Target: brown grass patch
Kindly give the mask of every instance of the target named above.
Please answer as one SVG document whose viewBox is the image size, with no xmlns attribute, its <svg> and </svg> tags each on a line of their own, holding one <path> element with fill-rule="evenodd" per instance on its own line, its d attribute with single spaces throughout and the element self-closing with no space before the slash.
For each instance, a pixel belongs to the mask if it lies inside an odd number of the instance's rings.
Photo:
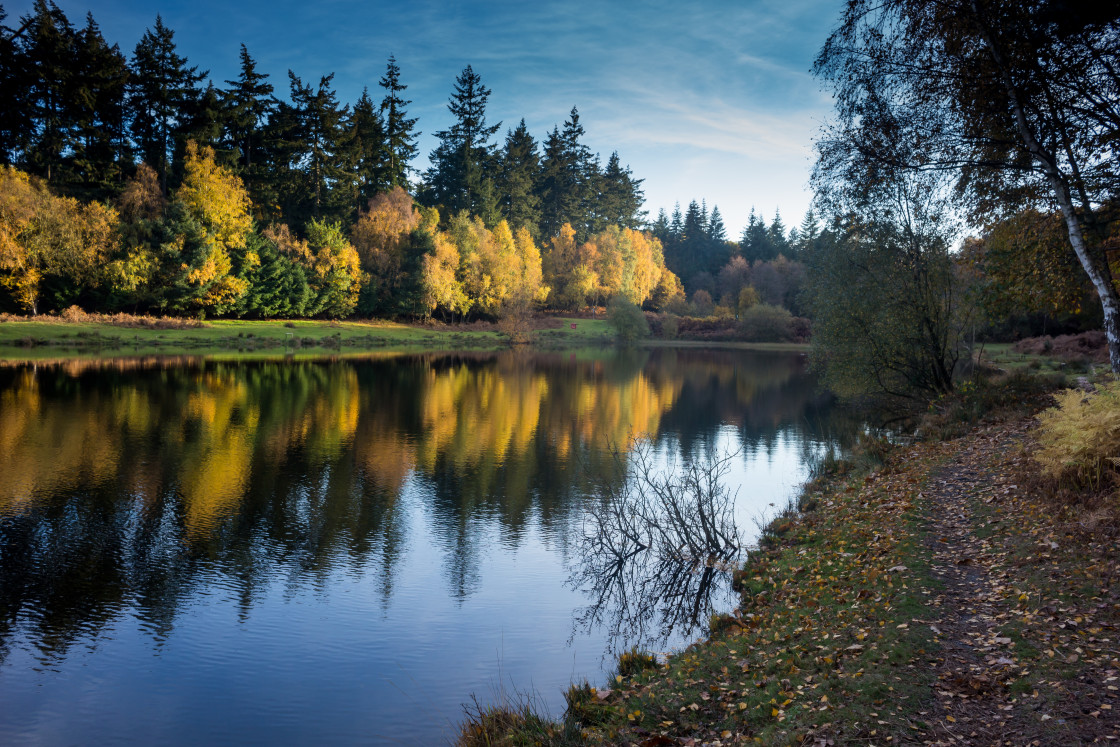
<svg viewBox="0 0 1120 747">
<path fill-rule="evenodd" d="M 190 329 L 206 327 L 204 322 L 194 319 L 169 317 L 165 316 L 157 317 L 130 314 L 126 313 L 104 314 L 86 312 L 76 305 L 68 308 L 59 314 L 39 314 L 31 316 L 22 316 L 8 313 L 0 314 L 0 322 L 31 321 L 58 324 L 83 324 L 94 323 L 126 328 L 143 329 Z"/>
<path fill-rule="evenodd" d="M 1107 337 L 1103 331 L 1095 330 L 1073 335 L 1047 336 L 1028 338 L 1018 341 L 1013 347 L 1014 352 L 1028 354 L 1053 356 L 1068 361 L 1104 363 L 1108 361 Z"/>
</svg>

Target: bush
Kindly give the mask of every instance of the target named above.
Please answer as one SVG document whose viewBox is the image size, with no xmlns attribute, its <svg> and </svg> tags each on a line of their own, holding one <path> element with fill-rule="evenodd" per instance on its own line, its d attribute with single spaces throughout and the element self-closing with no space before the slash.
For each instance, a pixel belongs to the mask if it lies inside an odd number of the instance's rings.
<svg viewBox="0 0 1120 747">
<path fill-rule="evenodd" d="M 677 338 L 679 334 L 679 330 L 680 322 L 679 317 L 671 313 L 667 313 L 662 316 L 660 328 L 662 339 L 672 340 Z"/>
<path fill-rule="evenodd" d="M 1040 413 L 1039 420 L 1038 440 L 1041 446 L 1035 457 L 1046 474 L 1058 479 L 1071 479 L 1079 487 L 1099 487 L 1106 476 L 1115 477 L 1120 461 L 1120 381 L 1102 385 L 1094 394 L 1072 389 L 1056 395 L 1057 406 Z"/>
<path fill-rule="evenodd" d="M 649 325 L 644 314 L 639 307 L 631 302 L 623 296 L 619 295 L 613 298 L 608 307 L 608 322 L 615 331 L 619 340 L 623 342 L 633 342 L 648 337 L 650 333 Z"/>
<path fill-rule="evenodd" d="M 700 317 L 705 317 L 711 315 L 714 309 L 714 304 L 711 295 L 708 291 L 700 289 L 694 292 L 692 299 L 692 307 L 694 315 Z"/>
<path fill-rule="evenodd" d="M 739 331 L 744 340 L 755 342 L 782 342 L 790 340 L 793 321 L 793 316 L 788 310 L 767 304 L 757 304 L 743 311 L 739 324 Z"/>
<path fill-rule="evenodd" d="M 617 669 L 618 675 L 625 678 L 649 670 L 656 671 L 659 667 L 656 657 L 652 654 L 640 650 L 635 646 L 619 655 Z"/>
</svg>

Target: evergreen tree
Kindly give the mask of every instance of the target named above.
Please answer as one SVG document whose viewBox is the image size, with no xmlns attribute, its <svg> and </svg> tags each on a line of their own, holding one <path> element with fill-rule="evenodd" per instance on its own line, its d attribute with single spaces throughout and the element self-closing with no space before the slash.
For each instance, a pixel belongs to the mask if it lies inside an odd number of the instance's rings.
<svg viewBox="0 0 1120 747">
<path fill-rule="evenodd" d="M 641 208 L 644 201 L 644 196 L 640 186 L 643 180 L 634 178 L 629 166 L 622 166 L 616 150 L 611 156 L 602 174 L 599 191 L 599 205 L 598 212 L 604 219 L 606 225 L 616 225 L 626 228 L 637 229 L 641 224 L 645 215 Z"/>
<path fill-rule="evenodd" d="M 766 261 L 775 258 L 777 252 L 773 250 L 765 223 L 756 213 L 753 206 L 740 242 L 741 255 L 749 262 Z"/>
<path fill-rule="evenodd" d="M 679 202 L 676 202 L 670 223 L 669 230 L 673 240 L 679 242 L 683 234 L 683 220 Z"/>
<path fill-rule="evenodd" d="M 265 196 L 265 186 L 267 179 L 266 127 L 277 106 L 272 84 L 268 82 L 268 75 L 257 71 L 256 64 L 243 43 L 240 48 L 240 73 L 236 80 L 226 81 L 227 89 L 224 96 L 224 106 L 222 150 L 232 155 L 238 173 L 241 177 L 255 205 L 262 205 L 273 202 Z"/>
<path fill-rule="evenodd" d="M 709 243 L 705 216 L 699 204 L 694 200 L 690 202 L 684 218 L 677 261 L 680 268 L 679 275 L 685 279 L 686 284 L 691 284 L 698 273 L 713 271 L 709 268 Z"/>
<path fill-rule="evenodd" d="M 158 14 L 154 28 L 147 30 L 134 50 L 128 100 L 131 116 L 131 133 L 138 155 L 160 175 L 162 189 L 166 194 L 173 155 L 178 141 L 185 141 L 184 130 L 191 125 L 191 116 L 202 95 L 198 85 L 207 75 L 208 71 L 198 72 L 197 67 L 187 67 L 187 60 L 177 54 L 172 31 L 164 25 Z"/>
<path fill-rule="evenodd" d="M 650 229 L 654 236 L 660 240 L 664 246 L 671 238 L 669 219 L 665 210 L 661 207 L 654 222 L 651 224 Z"/>
<path fill-rule="evenodd" d="M 812 251 L 821 235 L 821 229 L 811 206 L 806 212 L 798 232 L 798 243 L 797 250 L 798 254 Z"/>
<path fill-rule="evenodd" d="M 336 94 L 331 87 L 333 73 L 321 78 L 316 89 L 289 70 L 291 105 L 285 107 L 285 148 L 291 176 L 284 184 L 285 192 L 279 196 L 285 218 L 300 226 L 312 219 L 336 219 L 349 214 L 353 199 L 345 187 L 349 183 L 341 149 L 342 125 L 349 112 L 348 105 L 340 108 Z M 332 191 L 340 184 L 344 187 L 337 192 Z"/>
<path fill-rule="evenodd" d="M 298 317 L 304 314 L 311 299 L 311 292 L 304 269 L 298 262 L 280 252 L 275 242 L 253 231 L 249 237 L 247 249 L 257 257 L 257 263 L 245 263 L 240 275 L 249 285 L 238 310 L 239 314 L 263 318 L 286 317 Z"/>
<path fill-rule="evenodd" d="M 523 118 L 516 129 L 508 131 L 502 153 L 498 184 L 499 202 L 502 215 L 513 229 L 526 227 L 534 234 L 538 233 L 541 214 L 539 197 L 536 192 L 536 184 L 540 168 L 540 157 L 537 143 L 528 130 Z"/>
<path fill-rule="evenodd" d="M 351 116 L 346 124 L 345 149 L 353 180 L 353 190 L 356 200 L 355 210 L 361 210 L 377 194 L 390 188 L 390 165 L 387 160 L 390 151 L 387 145 L 383 121 L 380 112 L 368 94 L 368 89 L 364 89 L 362 95 L 355 104 Z"/>
<path fill-rule="evenodd" d="M 713 207 L 712 211 L 708 220 L 707 231 L 708 238 L 710 242 L 722 244 L 727 239 L 725 226 L 717 205 Z"/>
<path fill-rule="evenodd" d="M 686 244 L 694 244 L 707 238 L 707 234 L 706 217 L 703 213 L 699 204 L 694 199 L 689 205 L 684 220 L 682 234 L 682 241 Z"/>
<path fill-rule="evenodd" d="M 495 147 L 490 141 L 502 124 L 487 125 L 485 109 L 491 91 L 482 84 L 480 76 L 468 65 L 456 79 L 454 91 L 448 102 L 448 108 L 455 120 L 450 128 L 436 133 L 441 143 L 430 155 L 432 165 L 425 175 L 426 188 L 423 193 L 425 202 L 432 206 L 442 206 L 441 214 L 450 215 L 466 210 L 471 216 L 493 211 L 497 201 L 488 174 L 495 161 Z"/>
<path fill-rule="evenodd" d="M 60 179 L 64 158 L 72 148 L 75 126 L 73 104 L 74 73 L 73 64 L 77 48 L 77 34 L 64 13 L 52 1 L 36 0 L 31 14 L 24 19 L 25 25 L 23 48 L 26 64 L 22 84 L 25 88 L 24 103 L 30 116 L 29 129 L 24 135 L 24 151 L 21 159 L 25 170 L 50 182 Z"/>
<path fill-rule="evenodd" d="M 579 186 L 580 204 L 577 214 L 583 228 L 583 233 L 588 237 L 601 232 L 609 225 L 608 219 L 604 213 L 605 204 L 604 199 L 604 176 L 600 161 L 599 153 L 592 156 L 589 152 L 578 182 Z"/>
<path fill-rule="evenodd" d="M 224 112 L 223 93 L 209 82 L 195 100 L 188 102 L 184 108 L 180 131 L 174 142 L 174 158 L 172 166 L 172 173 L 176 179 L 180 178 L 187 142 L 193 142 L 200 147 L 206 147 L 219 152 L 224 124 Z M 222 151 L 221 156 L 222 165 L 231 167 L 235 165 L 235 157 L 231 151 Z"/>
<path fill-rule="evenodd" d="M 400 83 L 400 69 L 392 55 L 388 60 L 386 74 L 380 79 L 379 84 L 387 92 L 381 103 L 381 117 L 383 122 L 385 154 L 387 173 L 386 190 L 396 185 L 409 190 L 408 176 L 412 170 L 409 164 L 417 153 L 416 138 L 422 133 L 413 131 L 418 118 L 408 118 L 406 108 L 412 102 L 402 98 L 401 94 L 408 87 Z"/>
<path fill-rule="evenodd" d="M 588 148 L 580 141 L 585 131 L 579 122 L 578 110 L 573 107 L 562 131 L 555 127 L 545 144 L 540 185 L 540 194 L 542 210 L 541 231 L 544 237 L 556 236 L 563 225 L 568 224 L 576 229 L 578 241 L 585 240 L 588 234 L 587 186 L 594 173 L 591 167 L 592 160 Z"/>
<path fill-rule="evenodd" d="M 7 13 L 0 5 L 0 164 L 11 165 L 18 161 L 24 139 L 31 128 L 27 99 L 28 89 L 27 83 L 29 62 L 23 48 L 17 41 L 26 33 L 28 21 L 24 19 L 17 30 L 6 26 Z"/>
<path fill-rule="evenodd" d="M 786 234 L 786 230 L 780 216 L 780 211 L 776 209 L 774 218 L 767 230 L 768 240 L 770 244 L 772 253 L 775 257 L 780 254 L 789 257 L 790 253 L 790 247 Z"/>
<path fill-rule="evenodd" d="M 130 147 L 127 134 L 125 100 L 129 75 L 127 61 L 117 45 L 108 46 L 93 18 L 89 13 L 85 28 L 78 32 L 74 64 L 76 81 L 72 89 L 72 106 L 75 114 L 73 138 L 68 166 L 69 191 L 80 198 L 104 201 L 116 195 L 123 186 L 125 174 L 131 170 Z"/>
</svg>

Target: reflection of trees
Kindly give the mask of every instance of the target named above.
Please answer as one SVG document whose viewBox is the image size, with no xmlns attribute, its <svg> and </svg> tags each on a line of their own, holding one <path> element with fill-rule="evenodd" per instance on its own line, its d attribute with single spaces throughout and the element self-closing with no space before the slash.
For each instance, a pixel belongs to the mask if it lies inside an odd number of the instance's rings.
<svg viewBox="0 0 1120 747">
<path fill-rule="evenodd" d="M 745 450 L 773 450 L 782 434 L 794 430 L 802 439 L 827 440 L 838 430 L 849 428 L 851 424 L 835 422 L 832 396 L 819 390 L 815 378 L 807 374 L 807 362 L 803 355 L 775 352 L 753 352 L 749 354 L 731 350 L 705 351 L 658 349 L 652 353 L 648 369 L 678 382 L 678 394 L 672 407 L 662 418 L 661 437 L 672 437 L 679 443 L 682 454 L 711 453 L 714 447 L 714 434 L 720 425 L 730 423 L 739 431 L 740 443 Z"/>
<path fill-rule="evenodd" d="M 375 568 L 384 600 L 392 593 L 395 566 L 406 547 L 409 520 L 402 510 L 402 493 L 411 481 L 421 486 L 454 594 L 467 595 L 475 585 L 479 537 L 498 531 L 506 542 L 519 543 L 530 518 L 561 543 L 579 499 L 591 492 L 591 480 L 611 474 L 607 443 L 625 443 L 633 432 L 675 433 L 683 444 L 709 437 L 717 424 L 730 421 L 759 434 L 796 418 L 814 401 L 810 384 L 797 383 L 801 364 L 788 355 L 763 360 L 740 353 L 628 352 L 594 361 L 528 353 L 392 356 L 314 361 L 209 362 L 194 360 L 0 366 L 0 647 L 19 626 L 48 653 L 64 651 L 68 641 L 131 607 L 156 635 L 170 628 L 182 602 L 219 572 L 236 592 L 245 615 L 268 582 L 316 583 L 339 567 Z"/>
<path fill-rule="evenodd" d="M 577 549 L 570 568 L 569 583 L 588 595 L 590 604 L 576 612 L 576 627 L 606 627 L 609 645 L 646 646 L 667 643 L 674 634 L 689 635 L 705 624 L 714 608 L 715 596 L 723 589 L 728 565 L 738 554 L 743 542 L 734 517 L 735 499 L 725 479 L 734 455 L 726 454 L 680 464 L 656 465 L 651 442 L 641 438 L 630 445 L 628 456 L 615 452 L 616 479 L 601 482 L 594 500 L 586 505 Z"/>
</svg>

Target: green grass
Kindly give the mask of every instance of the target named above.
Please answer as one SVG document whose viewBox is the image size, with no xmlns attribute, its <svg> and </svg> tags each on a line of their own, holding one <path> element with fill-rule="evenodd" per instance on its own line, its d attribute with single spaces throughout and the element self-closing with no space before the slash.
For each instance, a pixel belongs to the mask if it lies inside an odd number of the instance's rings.
<svg viewBox="0 0 1120 747">
<path fill-rule="evenodd" d="M 1009 371 L 1028 369 L 1046 372 L 1051 371 L 1069 371 L 1071 364 L 1056 357 L 1015 352 L 1013 343 L 985 343 L 982 348 L 982 359 L 985 364 Z"/>
<path fill-rule="evenodd" d="M 614 332 L 605 319 L 589 319 L 559 318 L 560 327 L 551 329 L 538 329 L 533 332 L 533 339 L 534 345 L 542 347 L 565 347 L 595 345 L 613 345 L 615 337 Z M 572 330 L 572 324 L 577 325 Z"/>
<path fill-rule="evenodd" d="M 21 360 L 98 355 L 180 355 L 236 353 L 243 354 L 312 352 L 329 353 L 377 350 L 474 349 L 500 349 L 509 346 L 508 337 L 498 330 L 466 327 L 408 325 L 385 321 L 321 321 L 305 320 L 279 321 L 214 320 L 197 327 L 170 329 L 136 328 L 93 322 L 17 321 L 0 321 L 0 359 Z M 534 334 L 535 342 L 542 347 L 553 348 L 611 344 L 614 338 L 604 320 L 564 320 L 562 329 L 537 330 Z M 570 329 L 571 321 L 577 324 L 577 330 Z"/>
<path fill-rule="evenodd" d="M 163 329 L 118 326 L 105 322 L 50 320 L 25 321 L 9 319 L 0 322 L 0 360 L 41 360 L 76 357 L 174 355 L 218 355 L 325 354 L 382 350 L 405 351 L 430 350 L 495 350 L 509 347 L 509 336 L 498 329 L 448 325 L 414 325 L 378 320 L 356 321 L 284 320 L 213 320 L 196 327 Z M 606 320 L 561 317 L 550 320 L 546 328 L 542 319 L 530 333 L 531 347 L 544 350 L 581 350 L 580 355 L 596 355 L 591 351 L 615 347 L 615 333 Z M 805 352 L 807 344 L 645 340 L 640 343 L 643 347 L 713 347 L 791 352 Z"/>
<path fill-rule="evenodd" d="M 815 734 L 844 743 L 905 743 L 926 724 L 920 711 L 928 709 L 933 677 L 927 664 L 936 654 L 931 629 L 922 623 L 929 595 L 937 593 L 921 518 L 929 508 L 921 496 L 925 479 L 938 457 L 919 456 L 901 464 L 889 464 L 874 476 L 863 473 L 822 480 L 807 489 L 816 511 L 782 517 L 788 526 L 765 547 L 757 550 L 735 577 L 743 599 L 736 615 L 718 617 L 712 637 L 673 656 L 663 666 L 628 666 L 636 652 L 628 652 L 604 699 L 587 686 L 572 688 L 566 720 L 552 729 L 556 734 L 579 727 L 583 744 L 639 743 L 648 734 L 726 744 L 810 744 Z M 493 744 L 564 744 L 559 740 L 539 740 L 514 727 Z"/>
</svg>

